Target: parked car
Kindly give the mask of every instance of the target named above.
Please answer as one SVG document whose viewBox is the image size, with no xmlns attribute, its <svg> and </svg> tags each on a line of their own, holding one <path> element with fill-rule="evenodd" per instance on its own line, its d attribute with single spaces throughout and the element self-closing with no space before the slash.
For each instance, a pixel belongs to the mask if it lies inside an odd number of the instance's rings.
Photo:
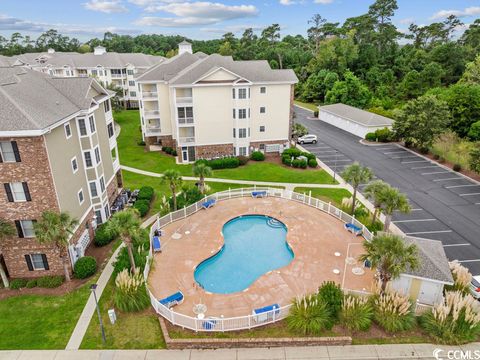
<svg viewBox="0 0 480 360">
<path fill-rule="evenodd" d="M 301 137 L 299 137 L 297 141 L 299 144 L 310 143 L 316 144 L 317 142 L 317 136 L 312 134 L 308 134 Z"/>
<path fill-rule="evenodd" d="M 480 275 L 476 275 L 478 276 L 473 276 L 470 285 L 470 292 L 473 297 L 478 300 L 480 300 Z"/>
</svg>

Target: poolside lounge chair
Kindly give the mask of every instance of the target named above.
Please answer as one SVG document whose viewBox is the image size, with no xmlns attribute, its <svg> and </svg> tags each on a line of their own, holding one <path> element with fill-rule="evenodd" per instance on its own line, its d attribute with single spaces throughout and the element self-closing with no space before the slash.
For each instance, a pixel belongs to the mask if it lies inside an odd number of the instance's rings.
<svg viewBox="0 0 480 360">
<path fill-rule="evenodd" d="M 161 246 L 160 237 L 158 236 L 153 236 L 152 243 L 153 241 L 153 248 L 154 252 L 161 252 Z"/>
<path fill-rule="evenodd" d="M 217 320 L 214 319 L 216 318 L 208 318 L 202 322 L 202 325 L 203 329 L 208 330 L 212 330 L 214 329 L 216 324 L 217 324 Z"/>
<path fill-rule="evenodd" d="M 216 204 L 216 200 L 215 199 L 212 199 L 208 200 L 202 203 L 201 206 L 203 209 L 207 209 L 214 206 Z"/>
<path fill-rule="evenodd" d="M 251 195 L 252 195 L 253 198 L 262 198 L 267 196 L 267 191 L 252 191 Z"/>
<path fill-rule="evenodd" d="M 173 307 L 173 306 L 181 304 L 184 300 L 184 296 L 182 292 L 180 291 L 178 291 L 178 292 L 163 299 L 159 299 L 159 303 L 169 308 Z"/>
<path fill-rule="evenodd" d="M 361 228 L 357 226 L 352 223 L 346 223 L 344 226 L 344 228 L 348 231 L 349 231 L 353 234 L 357 236 L 362 235 L 363 231 L 362 228 Z"/>
<path fill-rule="evenodd" d="M 255 309 L 252 311 L 252 315 L 254 315 L 254 318 L 257 323 L 260 322 L 264 322 L 273 319 L 274 315 L 279 315 L 280 311 L 279 308 L 280 308 L 279 304 L 271 304 L 273 305 L 266 306 L 262 308 Z"/>
</svg>

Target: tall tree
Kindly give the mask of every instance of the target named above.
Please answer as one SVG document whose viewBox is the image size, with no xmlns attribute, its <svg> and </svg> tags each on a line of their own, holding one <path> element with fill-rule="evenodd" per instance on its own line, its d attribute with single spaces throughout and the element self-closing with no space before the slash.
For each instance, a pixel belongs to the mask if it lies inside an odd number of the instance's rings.
<svg viewBox="0 0 480 360">
<path fill-rule="evenodd" d="M 366 198 L 372 201 L 374 206 L 374 213 L 373 213 L 371 225 L 374 225 L 380 212 L 382 208 L 383 202 L 382 194 L 385 190 L 389 188 L 388 184 L 381 180 L 376 180 L 371 182 L 365 187 L 364 191 Z"/>
<path fill-rule="evenodd" d="M 326 93 L 325 102 L 329 104 L 341 103 L 361 108 L 365 108 L 369 106 L 372 95 L 370 91 L 351 71 L 347 71 L 344 75 L 344 80 L 336 82 L 331 90 Z"/>
<path fill-rule="evenodd" d="M 205 192 L 205 177 L 211 176 L 212 174 L 212 168 L 208 166 L 204 163 L 200 162 L 193 165 L 193 174 L 198 177 L 199 177 L 199 189 L 202 194 L 206 193 Z"/>
<path fill-rule="evenodd" d="M 173 205 L 173 211 L 177 211 L 177 189 L 181 186 L 182 182 L 182 178 L 179 172 L 175 170 L 171 169 L 165 171 L 162 178 L 162 182 L 168 184 L 170 188 L 172 193 Z"/>
<path fill-rule="evenodd" d="M 394 211 L 400 211 L 403 213 L 409 213 L 411 210 L 411 208 L 406 195 L 400 192 L 399 189 L 388 186 L 380 190 L 378 195 L 381 206 L 382 211 L 385 215 L 384 231 L 388 231 L 389 229 Z"/>
<path fill-rule="evenodd" d="M 352 216 L 355 212 L 356 201 L 358 188 L 361 184 L 368 183 L 373 177 L 373 172 L 367 167 L 363 166 L 356 162 L 344 169 L 341 175 L 344 180 L 350 184 L 353 188 L 353 193 L 351 211 Z"/>
<path fill-rule="evenodd" d="M 15 235 L 16 234 L 15 227 L 9 222 L 4 219 L 0 218 L 0 242 L 4 241 L 7 238 Z M 9 283 L 8 278 L 1 262 L 0 263 L 0 276 L 2 279 L 5 288 L 9 287 Z"/>
</svg>

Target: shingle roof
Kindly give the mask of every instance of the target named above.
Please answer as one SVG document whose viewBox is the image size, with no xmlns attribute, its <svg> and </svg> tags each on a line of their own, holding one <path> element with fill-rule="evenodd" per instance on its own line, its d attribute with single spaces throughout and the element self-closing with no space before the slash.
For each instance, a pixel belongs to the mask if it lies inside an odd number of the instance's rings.
<svg viewBox="0 0 480 360">
<path fill-rule="evenodd" d="M 424 278 L 431 279 L 450 284 L 453 283 L 453 278 L 449 266 L 448 259 L 446 255 L 441 241 L 405 236 L 404 241 L 409 244 L 414 244 L 417 246 L 420 263 L 418 268 L 414 270 L 409 269 L 403 273 Z"/>
<path fill-rule="evenodd" d="M 89 108 L 93 100 L 88 92 L 96 82 L 93 78 L 53 78 L 45 74 L 32 70 L 19 67 L 10 67 L 8 68 L 0 68 L 0 110 L 0 131 L 14 131 L 41 130 L 49 127 L 61 120 L 78 112 Z M 109 94 L 105 90 L 105 95 Z"/>
<path fill-rule="evenodd" d="M 136 78 L 137 81 L 168 81 L 177 75 L 181 71 L 194 63 L 201 58 L 195 54 L 191 54 L 187 52 L 180 55 L 177 55 L 171 58 L 166 60 L 161 63 L 154 66 Z"/>
<path fill-rule="evenodd" d="M 15 61 L 15 59 L 6 56 L 0 55 L 0 67 L 8 67 L 13 65 Z"/>
<path fill-rule="evenodd" d="M 319 107 L 319 111 L 325 111 L 337 116 L 350 120 L 365 126 L 390 126 L 393 124 L 393 120 L 389 118 L 376 114 L 347 105 L 340 103 L 335 104 L 327 105 Z"/>
</svg>

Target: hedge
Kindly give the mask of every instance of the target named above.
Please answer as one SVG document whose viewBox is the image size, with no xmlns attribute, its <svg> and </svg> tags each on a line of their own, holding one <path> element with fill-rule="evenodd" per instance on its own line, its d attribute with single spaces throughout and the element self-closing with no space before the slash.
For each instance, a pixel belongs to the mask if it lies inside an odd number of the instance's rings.
<svg viewBox="0 0 480 360">
<path fill-rule="evenodd" d="M 251 155 L 251 159 L 255 161 L 263 161 L 265 160 L 265 156 L 262 152 L 258 151 L 253 151 Z"/>
<path fill-rule="evenodd" d="M 45 276 L 37 279 L 37 285 L 38 287 L 47 288 L 55 288 L 61 286 L 64 281 L 64 280 L 63 276 Z"/>
<path fill-rule="evenodd" d="M 148 186 L 144 186 L 140 188 L 137 198 L 137 200 L 146 200 L 151 201 L 154 195 L 154 190 L 152 187 Z"/>
<path fill-rule="evenodd" d="M 148 213 L 150 206 L 150 201 L 145 199 L 141 199 L 136 201 L 133 207 L 138 210 L 139 213 L 141 217 L 143 217 Z"/>
<path fill-rule="evenodd" d="M 79 279 L 84 279 L 91 276 L 92 275 L 96 272 L 97 266 L 96 259 L 93 257 L 89 256 L 85 256 L 79 259 L 78 259 L 76 263 L 75 262 L 74 271 L 75 277 Z"/>
<path fill-rule="evenodd" d="M 107 233 L 106 228 L 106 224 L 108 223 L 103 223 L 98 226 L 95 232 L 94 241 L 94 242 L 97 247 L 101 247 L 106 245 L 113 241 L 115 237 L 113 234 L 111 234 Z"/>
<path fill-rule="evenodd" d="M 26 287 L 27 283 L 27 280 L 25 279 L 13 279 L 12 281 L 11 279 L 10 286 L 8 286 L 12 289 L 20 289 Z"/>
<path fill-rule="evenodd" d="M 228 158 L 223 158 L 208 160 L 202 159 L 197 161 L 196 163 L 203 163 L 208 166 L 212 168 L 214 170 L 230 168 L 235 168 L 239 166 L 240 164 L 240 160 L 236 157 L 226 157 Z"/>
</svg>

